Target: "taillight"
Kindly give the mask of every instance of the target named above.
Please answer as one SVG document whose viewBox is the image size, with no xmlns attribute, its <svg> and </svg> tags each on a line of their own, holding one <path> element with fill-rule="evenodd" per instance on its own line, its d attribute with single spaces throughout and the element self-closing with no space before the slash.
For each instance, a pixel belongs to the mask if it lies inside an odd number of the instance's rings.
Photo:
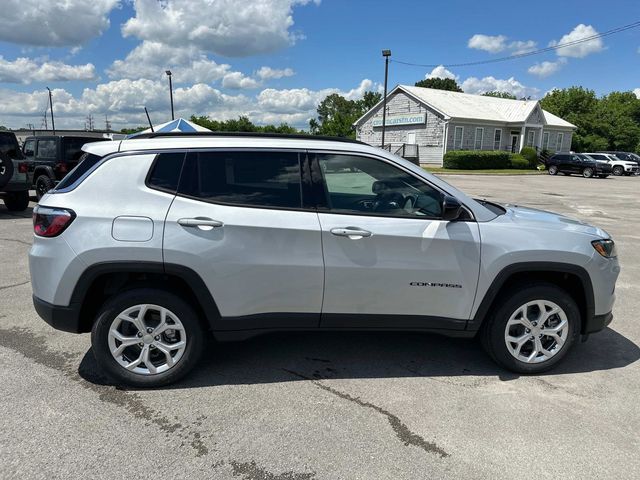
<svg viewBox="0 0 640 480">
<path fill-rule="evenodd" d="M 54 237 L 62 233 L 72 222 L 77 215 L 72 210 L 61 208 L 48 207 L 37 205 L 33 211 L 33 217 L 34 231 L 35 235 L 43 237 Z"/>
<path fill-rule="evenodd" d="M 66 163 L 57 163 L 54 168 L 59 172 L 62 173 L 67 173 L 68 171 L 68 167 Z"/>
<path fill-rule="evenodd" d="M 27 173 L 28 171 L 28 164 L 25 162 L 20 162 L 18 166 L 18 172 L 21 173 Z"/>
</svg>

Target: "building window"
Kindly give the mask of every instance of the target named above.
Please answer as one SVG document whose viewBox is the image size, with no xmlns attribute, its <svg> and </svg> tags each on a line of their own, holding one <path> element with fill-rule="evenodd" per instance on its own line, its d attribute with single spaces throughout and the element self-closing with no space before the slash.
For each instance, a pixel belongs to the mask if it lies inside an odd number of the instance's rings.
<svg viewBox="0 0 640 480">
<path fill-rule="evenodd" d="M 460 126 L 456 126 L 455 128 L 454 137 L 454 149 L 459 150 L 463 149 L 462 148 L 463 142 L 463 135 L 464 127 Z"/>
<path fill-rule="evenodd" d="M 500 150 L 501 148 L 501 143 L 502 129 L 495 129 L 494 136 L 494 150 Z"/>
<path fill-rule="evenodd" d="M 476 150 L 481 150 L 482 148 L 483 140 L 484 128 L 481 127 L 477 127 L 475 131 L 475 135 L 474 148 Z"/>
<path fill-rule="evenodd" d="M 543 149 L 548 150 L 549 146 L 549 132 L 544 132 L 543 135 Z"/>
<path fill-rule="evenodd" d="M 561 151 L 562 149 L 562 147 L 564 135 L 563 133 L 558 133 L 557 138 L 556 151 Z"/>
<path fill-rule="evenodd" d="M 535 131 L 533 130 L 529 130 L 527 136 L 527 145 L 528 147 L 532 147 L 534 146 L 535 136 Z"/>
</svg>

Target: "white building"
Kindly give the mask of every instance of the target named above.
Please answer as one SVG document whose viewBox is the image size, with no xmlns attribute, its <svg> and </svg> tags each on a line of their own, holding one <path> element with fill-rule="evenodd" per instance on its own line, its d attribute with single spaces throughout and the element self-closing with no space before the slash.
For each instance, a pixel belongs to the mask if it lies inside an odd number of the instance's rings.
<svg viewBox="0 0 640 480">
<path fill-rule="evenodd" d="M 387 109 L 385 126 L 385 148 L 422 164 L 442 165 L 444 153 L 451 150 L 500 150 L 519 152 L 525 145 L 552 152 L 569 152 L 573 133 L 576 126 L 542 109 L 537 100 L 514 100 L 411 86 L 399 85 L 387 95 Z M 382 100 L 354 123 L 357 139 L 374 146 L 381 146 L 382 120 Z"/>
</svg>

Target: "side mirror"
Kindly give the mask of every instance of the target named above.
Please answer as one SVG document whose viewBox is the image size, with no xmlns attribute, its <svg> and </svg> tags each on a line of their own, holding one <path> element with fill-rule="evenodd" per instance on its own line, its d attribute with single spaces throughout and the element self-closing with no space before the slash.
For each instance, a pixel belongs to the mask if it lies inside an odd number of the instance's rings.
<svg viewBox="0 0 640 480">
<path fill-rule="evenodd" d="M 462 206 L 456 198 L 449 195 L 445 195 L 442 204 L 442 216 L 443 220 L 451 221 L 456 220 L 461 216 Z"/>
</svg>

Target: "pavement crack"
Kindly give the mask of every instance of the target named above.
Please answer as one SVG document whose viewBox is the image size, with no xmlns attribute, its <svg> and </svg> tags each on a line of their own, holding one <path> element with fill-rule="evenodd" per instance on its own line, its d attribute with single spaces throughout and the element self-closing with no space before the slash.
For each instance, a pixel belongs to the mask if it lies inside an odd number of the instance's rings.
<svg viewBox="0 0 640 480">
<path fill-rule="evenodd" d="M 146 405 L 140 395 L 107 385 L 93 383 L 84 379 L 80 374 L 76 367 L 78 355 L 51 349 L 47 347 L 45 337 L 37 335 L 27 329 L 14 327 L 5 329 L 0 327 L 0 346 L 13 350 L 41 365 L 58 371 L 84 388 L 96 393 L 101 401 L 110 403 L 125 410 L 134 417 L 151 424 L 168 435 L 175 435 L 186 442 L 182 443 L 189 446 L 194 450 L 197 457 L 206 455 L 210 452 L 202 440 L 203 434 L 189 424 L 184 425 L 176 421 L 172 421 L 159 411 Z"/>
<path fill-rule="evenodd" d="M 18 283 L 5 286 L 0 286 L 0 290 L 3 290 L 12 288 L 24 285 L 30 283 L 30 280 L 26 280 L 28 281 L 25 281 Z"/>
<path fill-rule="evenodd" d="M 26 245 L 30 247 L 32 246 L 32 243 L 30 242 L 25 241 L 17 239 L 4 238 L 0 238 L 0 241 L 14 242 Z"/>
<path fill-rule="evenodd" d="M 449 457 L 450 454 L 433 442 L 429 442 L 419 435 L 411 431 L 408 426 L 395 415 L 384 409 L 372 403 L 368 402 L 324 384 L 315 379 L 306 376 L 292 370 L 282 369 L 286 372 L 299 378 L 310 381 L 316 386 L 338 397 L 356 404 L 361 407 L 371 409 L 386 417 L 396 435 L 405 446 L 414 446 L 419 448 L 428 453 L 436 454 L 443 458 Z"/>
</svg>

